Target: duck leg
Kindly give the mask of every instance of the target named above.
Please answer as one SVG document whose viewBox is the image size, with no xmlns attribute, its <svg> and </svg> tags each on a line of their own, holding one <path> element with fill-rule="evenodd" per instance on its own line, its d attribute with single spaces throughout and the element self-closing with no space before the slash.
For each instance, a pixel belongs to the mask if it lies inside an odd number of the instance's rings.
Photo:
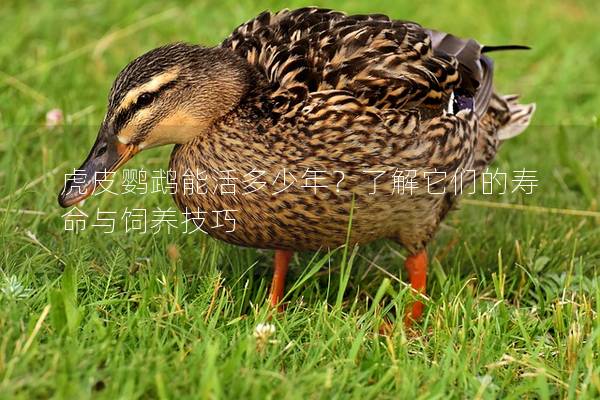
<svg viewBox="0 0 600 400">
<path fill-rule="evenodd" d="M 283 309 L 279 303 L 280 303 L 284 295 L 285 280 L 288 269 L 289 263 L 293 254 L 293 251 L 283 250 L 275 250 L 274 267 L 274 272 L 270 292 L 270 302 L 273 307 L 277 306 L 278 311 L 283 311 Z"/>
<path fill-rule="evenodd" d="M 407 269 L 411 286 L 417 292 L 425 294 L 426 290 L 426 280 L 428 261 L 426 250 L 421 250 L 421 251 L 408 257 L 405 262 L 405 268 Z M 410 325 L 410 323 L 421 318 L 423 311 L 423 303 L 417 299 L 412 305 L 410 311 L 406 315 L 405 320 L 405 324 Z"/>
</svg>

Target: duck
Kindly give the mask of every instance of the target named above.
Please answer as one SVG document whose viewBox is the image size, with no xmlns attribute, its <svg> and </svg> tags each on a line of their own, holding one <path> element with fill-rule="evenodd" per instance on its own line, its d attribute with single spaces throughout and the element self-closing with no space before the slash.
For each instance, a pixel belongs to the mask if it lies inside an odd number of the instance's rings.
<svg viewBox="0 0 600 400">
<path fill-rule="evenodd" d="M 536 104 L 520 104 L 516 95 L 499 95 L 494 89 L 492 51 L 528 48 L 524 46 L 485 46 L 472 39 L 465 39 L 381 14 L 350 15 L 334 10 L 309 7 L 295 10 L 266 11 L 236 28 L 224 41 L 213 47 L 178 42 L 153 49 L 130 62 L 118 75 L 109 93 L 107 110 L 93 147 L 77 173 L 67 180 L 57 199 L 62 207 L 70 207 L 90 196 L 98 185 L 98 175 L 113 173 L 142 150 L 167 145 L 174 146 L 168 166 L 175 184 L 174 201 L 186 217 L 198 225 L 202 213 L 202 230 L 218 240 L 241 246 L 274 250 L 274 271 L 269 297 L 272 307 L 280 307 L 285 293 L 285 278 L 294 252 L 334 249 L 344 245 L 362 245 L 382 238 L 398 242 L 407 252 L 405 265 L 413 292 L 425 294 L 428 262 L 427 248 L 443 220 L 455 206 L 463 189 L 474 181 L 493 160 L 501 144 L 528 128 Z M 212 181 L 201 173 L 224 173 L 228 182 L 264 182 L 263 188 L 223 192 L 215 185 L 208 190 L 184 190 L 191 183 L 199 185 Z M 408 306 L 406 318 L 413 322 L 422 317 L 424 304 L 418 299 Z M 223 229 L 223 215 L 216 211 L 232 211 L 235 229 Z"/>
</svg>

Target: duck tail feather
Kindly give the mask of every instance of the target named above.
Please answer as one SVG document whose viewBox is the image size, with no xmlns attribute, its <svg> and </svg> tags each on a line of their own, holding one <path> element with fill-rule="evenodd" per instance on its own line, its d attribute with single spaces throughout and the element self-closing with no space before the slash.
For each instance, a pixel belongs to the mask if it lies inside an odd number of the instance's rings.
<svg viewBox="0 0 600 400">
<path fill-rule="evenodd" d="M 518 95 L 508 95 L 503 97 L 509 108 L 510 117 L 507 123 L 498 130 L 498 139 L 502 140 L 502 141 L 510 139 L 522 133 L 529 125 L 536 108 L 536 103 L 526 104 L 518 104 Z"/>
<path fill-rule="evenodd" d="M 531 50 L 531 47 L 524 45 L 508 45 L 492 46 L 484 45 L 481 50 L 482 53 L 487 53 L 497 51 L 518 50 Z"/>
</svg>

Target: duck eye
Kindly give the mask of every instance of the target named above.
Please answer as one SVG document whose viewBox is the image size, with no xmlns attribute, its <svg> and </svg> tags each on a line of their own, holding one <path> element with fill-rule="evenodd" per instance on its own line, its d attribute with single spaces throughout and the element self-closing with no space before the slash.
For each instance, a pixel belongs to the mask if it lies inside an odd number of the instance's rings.
<svg viewBox="0 0 600 400">
<path fill-rule="evenodd" d="M 154 95 L 150 93 L 143 93 L 137 98 L 136 105 L 140 107 L 144 107 L 150 104 L 151 104 L 154 99 Z"/>
</svg>

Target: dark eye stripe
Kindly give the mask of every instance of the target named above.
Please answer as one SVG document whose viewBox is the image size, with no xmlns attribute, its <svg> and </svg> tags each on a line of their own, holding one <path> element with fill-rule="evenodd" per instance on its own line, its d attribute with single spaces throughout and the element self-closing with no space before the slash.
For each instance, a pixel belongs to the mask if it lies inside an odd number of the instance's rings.
<svg viewBox="0 0 600 400">
<path fill-rule="evenodd" d="M 132 104 L 128 107 L 117 114 L 114 119 L 113 125 L 115 134 L 116 134 L 132 119 L 136 112 L 150 104 L 138 104 L 137 99 L 136 102 Z M 153 96 L 153 100 L 159 97 L 161 93 L 165 91 L 171 87 L 175 85 L 177 80 L 173 80 L 166 83 L 153 92 L 146 92 Z"/>
<path fill-rule="evenodd" d="M 128 109 L 123 110 L 117 114 L 114 118 L 113 123 L 114 128 L 113 131 L 117 134 L 119 133 L 122 128 L 126 125 L 133 116 L 137 110 L 135 110 L 131 107 L 126 108 Z"/>
</svg>

